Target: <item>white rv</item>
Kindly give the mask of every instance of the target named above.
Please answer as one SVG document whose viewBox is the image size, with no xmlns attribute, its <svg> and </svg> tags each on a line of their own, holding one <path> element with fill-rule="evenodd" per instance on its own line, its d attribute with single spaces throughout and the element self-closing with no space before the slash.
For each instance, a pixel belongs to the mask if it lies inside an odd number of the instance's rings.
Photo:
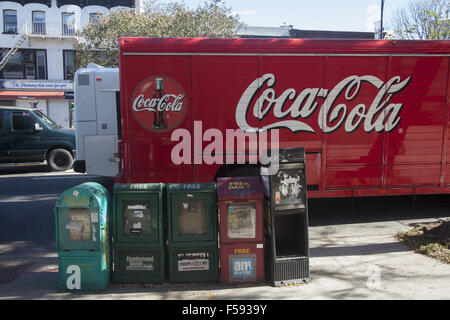
<svg viewBox="0 0 450 320">
<path fill-rule="evenodd" d="M 91 63 L 86 68 L 82 68 L 76 71 L 75 76 L 74 98 L 75 112 L 76 146 L 77 153 L 74 165 L 74 171 L 79 172 L 85 172 L 89 174 L 113 177 L 117 175 L 119 169 L 118 144 L 121 138 L 120 101 L 119 68 L 105 68 Z"/>
</svg>

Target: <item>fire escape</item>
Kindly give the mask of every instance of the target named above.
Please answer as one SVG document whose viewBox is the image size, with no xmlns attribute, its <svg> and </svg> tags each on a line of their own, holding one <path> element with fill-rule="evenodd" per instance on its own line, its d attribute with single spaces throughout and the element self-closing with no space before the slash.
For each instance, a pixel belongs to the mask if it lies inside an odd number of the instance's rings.
<svg viewBox="0 0 450 320">
<path fill-rule="evenodd" d="M 14 55 L 19 49 L 24 41 L 28 38 L 28 34 L 22 34 L 22 36 L 20 37 L 12 48 L 5 48 L 0 51 L 0 59 L 1 57 L 0 66 L 0 71 L 3 69 L 8 62 Z"/>
</svg>

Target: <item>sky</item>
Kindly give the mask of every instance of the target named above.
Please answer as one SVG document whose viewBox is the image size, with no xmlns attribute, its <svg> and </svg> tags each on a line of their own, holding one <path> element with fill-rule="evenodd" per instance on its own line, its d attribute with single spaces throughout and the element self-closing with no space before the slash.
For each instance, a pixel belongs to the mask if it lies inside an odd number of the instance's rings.
<svg viewBox="0 0 450 320">
<path fill-rule="evenodd" d="M 224 0 L 226 7 L 231 7 L 233 13 L 238 13 L 241 21 L 250 26 L 278 27 L 284 25 L 293 25 L 295 29 L 314 30 L 353 31 L 374 31 L 374 22 L 380 19 L 381 0 L 274 0 L 270 1 L 266 0 Z M 384 9 L 384 29 L 389 30 L 389 21 L 398 8 L 405 7 L 410 0 L 385 0 Z M 184 0 L 185 4 L 191 8 L 195 8 L 205 0 Z M 168 0 L 164 2 L 172 2 Z"/>
</svg>

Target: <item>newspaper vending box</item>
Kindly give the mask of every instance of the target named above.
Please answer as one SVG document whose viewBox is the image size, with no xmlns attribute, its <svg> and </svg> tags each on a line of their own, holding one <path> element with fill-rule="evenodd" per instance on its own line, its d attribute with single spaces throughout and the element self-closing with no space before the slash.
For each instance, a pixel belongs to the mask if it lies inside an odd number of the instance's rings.
<svg viewBox="0 0 450 320">
<path fill-rule="evenodd" d="M 200 183 L 196 184 L 167 184 L 168 227 L 169 281 L 174 282 L 211 281 L 216 281 L 218 277 L 218 257 L 216 185 L 215 183 Z"/>
<path fill-rule="evenodd" d="M 56 233 L 56 244 L 58 255 L 58 274 L 60 290 L 102 290 L 109 284 L 111 265 L 111 248 L 110 225 L 111 220 L 110 199 L 107 189 L 98 183 L 88 182 L 69 189 L 63 192 L 57 200 L 55 207 Z"/>
<path fill-rule="evenodd" d="M 163 194 L 164 186 L 161 182 L 152 184 L 114 184 L 114 267 L 113 278 L 114 282 L 164 282 L 164 267 L 165 263 L 163 211 Z"/>
<path fill-rule="evenodd" d="M 228 284 L 250 282 L 259 282 L 264 281 L 264 257 L 263 212 L 263 196 L 261 177 L 227 177 L 217 179 L 220 219 L 220 251 L 221 281 Z"/>
<path fill-rule="evenodd" d="M 269 175 L 266 167 L 261 170 L 266 199 L 265 204 L 266 236 L 266 258 L 268 262 L 268 275 L 275 286 L 282 284 L 309 281 L 308 207 L 307 205 L 305 153 L 303 148 L 279 149 L 279 169 L 277 173 Z"/>
</svg>

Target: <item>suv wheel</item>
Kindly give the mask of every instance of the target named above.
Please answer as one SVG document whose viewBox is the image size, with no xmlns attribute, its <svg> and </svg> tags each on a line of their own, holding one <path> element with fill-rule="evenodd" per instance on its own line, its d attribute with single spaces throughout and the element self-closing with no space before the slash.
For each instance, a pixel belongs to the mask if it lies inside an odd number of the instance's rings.
<svg viewBox="0 0 450 320">
<path fill-rule="evenodd" d="M 72 156 L 70 152 L 64 149 L 54 149 L 48 154 L 47 159 L 47 163 L 50 170 L 55 171 L 63 171 L 71 169 L 74 161 Z"/>
</svg>

